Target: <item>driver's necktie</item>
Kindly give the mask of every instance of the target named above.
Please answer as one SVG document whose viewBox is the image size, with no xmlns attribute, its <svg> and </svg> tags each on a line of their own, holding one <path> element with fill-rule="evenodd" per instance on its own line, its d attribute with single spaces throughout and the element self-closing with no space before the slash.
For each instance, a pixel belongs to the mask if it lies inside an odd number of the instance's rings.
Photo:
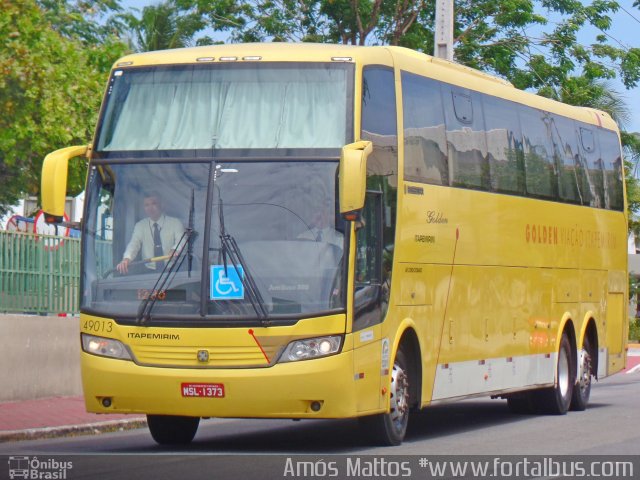
<svg viewBox="0 0 640 480">
<path fill-rule="evenodd" d="M 160 234 L 160 229 L 157 223 L 153 223 L 153 233 L 154 253 L 154 257 L 163 256 L 163 251 L 161 239 Z M 157 262 L 158 267 L 161 268 L 163 267 L 163 262 Z"/>
</svg>

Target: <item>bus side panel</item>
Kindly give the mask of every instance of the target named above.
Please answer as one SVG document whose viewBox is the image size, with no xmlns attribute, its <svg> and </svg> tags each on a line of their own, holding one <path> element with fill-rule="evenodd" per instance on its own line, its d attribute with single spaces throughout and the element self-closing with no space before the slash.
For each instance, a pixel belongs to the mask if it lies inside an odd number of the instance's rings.
<svg viewBox="0 0 640 480">
<path fill-rule="evenodd" d="M 392 305 L 406 305 L 406 312 L 397 312 L 399 318 L 408 316 L 425 328 L 419 333 L 423 345 L 432 345 L 435 351 L 423 353 L 423 405 L 432 399 L 441 399 L 543 386 L 553 384 L 558 340 L 564 320 L 571 321 L 579 343 L 584 324 L 592 314 L 598 328 L 599 349 L 603 346 L 605 335 L 603 330 L 605 296 L 613 291 L 624 292 L 624 282 L 616 277 L 607 284 L 608 271 L 621 272 L 625 267 L 624 231 L 617 227 L 622 215 L 616 212 L 456 188 L 405 183 L 399 213 L 394 283 L 400 287 L 392 291 Z M 621 350 L 624 311 L 606 328 L 620 337 L 614 347 Z M 622 292 L 617 300 L 611 300 L 611 307 L 619 311 L 624 304 Z M 431 304 L 431 311 L 417 310 L 419 303 Z M 427 313 L 428 319 L 415 318 Z M 622 357 L 613 368 L 624 362 Z M 431 381 L 435 387 L 429 393 Z M 412 288 L 413 283 L 424 284 Z"/>
<path fill-rule="evenodd" d="M 358 412 L 363 412 L 376 411 L 386 406 L 381 404 L 385 398 L 381 393 L 381 380 L 387 377 L 387 373 L 381 371 L 382 343 L 380 336 L 381 326 L 379 325 L 353 333 L 354 342 L 353 359 L 353 374 L 356 402 L 356 408 Z"/>
<path fill-rule="evenodd" d="M 625 314 L 624 295 L 621 293 L 609 293 L 607 300 L 606 329 L 606 343 L 608 354 L 607 376 L 622 370 L 625 366 L 625 356 L 623 350 L 624 343 L 623 336 L 626 332 L 623 326 L 624 312 Z"/>
</svg>

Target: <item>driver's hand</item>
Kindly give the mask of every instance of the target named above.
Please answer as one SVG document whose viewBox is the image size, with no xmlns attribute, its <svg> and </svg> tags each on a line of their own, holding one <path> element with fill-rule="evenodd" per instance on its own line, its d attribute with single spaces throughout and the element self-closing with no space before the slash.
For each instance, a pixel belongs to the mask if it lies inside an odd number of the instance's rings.
<svg viewBox="0 0 640 480">
<path fill-rule="evenodd" d="M 121 274 L 127 274 L 128 272 L 128 266 L 130 262 L 129 258 L 124 258 L 118 265 L 117 263 L 116 270 Z"/>
</svg>

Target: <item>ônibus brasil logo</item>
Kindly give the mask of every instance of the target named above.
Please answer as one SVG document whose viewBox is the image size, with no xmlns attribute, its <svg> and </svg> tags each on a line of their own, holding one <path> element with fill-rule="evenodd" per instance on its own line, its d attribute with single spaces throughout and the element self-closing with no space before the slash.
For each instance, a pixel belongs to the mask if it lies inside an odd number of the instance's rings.
<svg viewBox="0 0 640 480">
<path fill-rule="evenodd" d="M 67 471 L 73 468 L 72 462 L 68 461 L 61 461 L 49 458 L 45 459 L 38 459 L 38 457 L 18 456 L 10 456 L 8 461 L 9 467 L 9 477 L 11 480 L 20 478 L 24 479 L 43 480 L 63 480 L 67 479 Z"/>
</svg>

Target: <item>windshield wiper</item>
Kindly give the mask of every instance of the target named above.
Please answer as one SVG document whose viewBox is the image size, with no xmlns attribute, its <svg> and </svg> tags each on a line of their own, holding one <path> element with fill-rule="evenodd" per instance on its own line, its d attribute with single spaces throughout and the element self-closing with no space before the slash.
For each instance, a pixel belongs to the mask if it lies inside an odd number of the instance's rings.
<svg viewBox="0 0 640 480">
<path fill-rule="evenodd" d="M 229 234 L 225 231 L 224 221 L 223 204 L 221 196 L 219 196 L 219 202 L 220 238 L 222 250 L 222 254 L 225 276 L 228 277 L 227 254 L 234 268 L 237 264 L 243 268 L 244 275 L 237 273 L 250 302 L 260 321 L 263 326 L 268 326 L 270 322 L 267 320 L 268 312 L 265 306 L 263 298 L 257 286 L 254 278 L 247 266 L 246 262 L 240 251 L 239 247 L 234 237 Z"/>
<path fill-rule="evenodd" d="M 149 296 L 141 302 L 137 312 L 136 323 L 139 325 L 144 325 L 150 320 L 152 311 L 159 296 L 159 292 L 164 292 L 166 287 L 171 284 L 177 272 L 184 262 L 185 258 L 188 258 L 188 273 L 190 278 L 192 264 L 193 248 L 193 243 L 196 233 L 193 227 L 194 205 L 194 191 L 192 190 L 189 218 L 189 225 L 182 235 L 178 243 L 178 250 L 169 259 L 165 264 L 153 287 Z M 187 251 L 187 256 L 182 255 Z"/>
<path fill-rule="evenodd" d="M 195 237 L 189 236 L 187 243 L 188 273 L 188 278 L 190 278 L 192 269 L 193 259 L 193 241 Z M 194 229 L 194 189 L 192 189 L 191 194 L 189 215 L 188 224 L 188 231 L 189 229 L 192 233 Z"/>
</svg>

